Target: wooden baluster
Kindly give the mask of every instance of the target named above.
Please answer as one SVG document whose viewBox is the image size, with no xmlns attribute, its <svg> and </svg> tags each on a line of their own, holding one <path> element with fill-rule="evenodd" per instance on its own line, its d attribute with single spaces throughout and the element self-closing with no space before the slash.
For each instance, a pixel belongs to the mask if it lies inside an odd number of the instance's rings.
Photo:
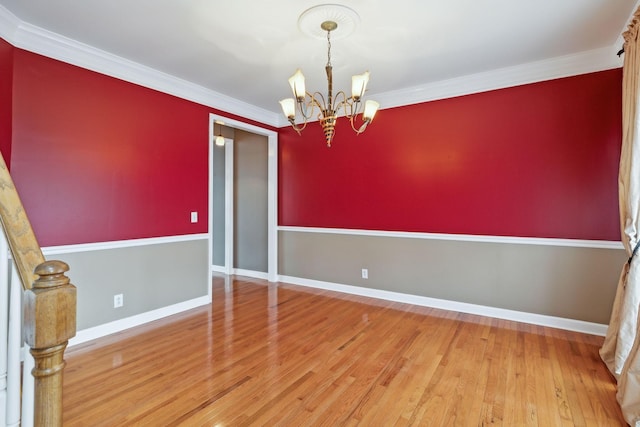
<svg viewBox="0 0 640 427">
<path fill-rule="evenodd" d="M 25 292 L 24 308 L 25 324 L 25 339 L 35 360 L 35 366 L 32 372 L 35 379 L 35 403 L 34 426 L 62 426 L 62 374 L 65 364 L 63 357 L 69 339 L 76 335 L 76 289 L 64 273 L 69 270 L 68 264 L 60 261 L 46 261 L 35 268 L 34 272 L 38 277 L 34 282 L 32 288 Z"/>
</svg>

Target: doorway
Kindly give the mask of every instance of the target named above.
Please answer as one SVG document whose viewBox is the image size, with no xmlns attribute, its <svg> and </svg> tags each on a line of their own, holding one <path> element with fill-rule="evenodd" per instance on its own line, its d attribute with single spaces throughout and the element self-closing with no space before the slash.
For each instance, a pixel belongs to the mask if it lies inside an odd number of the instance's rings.
<svg viewBox="0 0 640 427">
<path fill-rule="evenodd" d="M 211 270 L 229 275 L 238 274 L 267 279 L 272 282 L 277 281 L 277 133 L 269 130 L 210 113 L 209 122 L 209 243 Z M 225 139 L 225 147 L 215 146 L 214 141 L 219 132 L 221 123 L 227 131 L 223 135 Z M 265 254 L 251 249 L 251 245 L 256 242 L 262 242 L 266 242 Z M 261 203 L 266 200 L 266 212 L 259 212 Z M 266 172 L 266 182 L 262 185 L 260 175 Z M 266 228 L 257 226 L 266 222 Z M 259 143 L 266 138 L 266 143 Z M 239 139 L 234 138 L 236 133 Z"/>
</svg>

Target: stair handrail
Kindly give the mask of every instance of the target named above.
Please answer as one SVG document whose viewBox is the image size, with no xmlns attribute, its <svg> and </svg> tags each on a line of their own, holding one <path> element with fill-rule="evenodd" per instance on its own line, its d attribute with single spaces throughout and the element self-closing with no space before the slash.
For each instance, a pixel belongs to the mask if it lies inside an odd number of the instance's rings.
<svg viewBox="0 0 640 427">
<path fill-rule="evenodd" d="M 2 155 L 0 153 L 0 220 L 6 236 L 12 256 L 16 265 L 24 291 L 30 289 L 36 278 L 34 271 L 37 266 L 45 261 L 43 254 L 34 233 L 6 164 Z"/>
<path fill-rule="evenodd" d="M 4 231 L 25 294 L 23 307 L 25 340 L 34 358 L 35 366 L 33 370 L 35 394 L 34 399 L 34 426 L 62 426 L 62 373 L 65 365 L 64 352 L 69 340 L 76 334 L 76 288 L 69 281 L 65 273 L 70 268 L 63 262 L 45 260 L 4 159 L 0 153 L 0 222 Z"/>
</svg>

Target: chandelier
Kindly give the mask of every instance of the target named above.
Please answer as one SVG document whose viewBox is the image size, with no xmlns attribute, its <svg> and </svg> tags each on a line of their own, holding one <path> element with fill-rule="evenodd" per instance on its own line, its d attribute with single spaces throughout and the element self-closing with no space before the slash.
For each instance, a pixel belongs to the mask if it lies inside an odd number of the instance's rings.
<svg viewBox="0 0 640 427">
<path fill-rule="evenodd" d="M 280 104 L 284 113 L 294 130 L 300 135 L 305 128 L 308 122 L 314 115 L 316 108 L 318 109 L 318 119 L 323 130 L 327 146 L 330 147 L 334 135 L 337 118 L 339 113 L 343 113 L 350 123 L 353 130 L 358 134 L 362 133 L 373 119 L 379 107 L 379 103 L 372 100 L 362 101 L 369 79 L 369 71 L 353 76 L 351 96 L 349 98 L 342 90 L 333 95 L 333 80 L 331 58 L 331 33 L 338 28 L 338 20 L 347 15 L 336 15 L 335 10 L 331 9 L 331 15 L 335 20 L 328 19 L 321 22 L 320 27 L 322 31 L 326 32 L 327 46 L 327 63 L 325 67 L 328 87 L 326 97 L 320 92 L 311 93 L 306 91 L 304 76 L 299 68 L 288 80 L 294 97 L 281 100 Z M 354 11 L 343 6 L 335 5 L 321 5 L 310 9 L 301 15 L 299 22 L 302 28 L 302 23 L 306 17 L 323 13 L 326 8 L 334 8 L 339 7 L 347 10 L 350 16 L 357 15 Z M 296 116 L 298 112 L 302 119 L 302 125 L 296 125 Z"/>
</svg>

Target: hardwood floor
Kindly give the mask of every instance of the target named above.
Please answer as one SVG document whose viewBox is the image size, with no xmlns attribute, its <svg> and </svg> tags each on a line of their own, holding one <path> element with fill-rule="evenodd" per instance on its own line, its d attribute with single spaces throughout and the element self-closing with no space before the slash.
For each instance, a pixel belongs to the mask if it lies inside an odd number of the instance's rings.
<svg viewBox="0 0 640 427">
<path fill-rule="evenodd" d="M 75 347 L 67 351 L 64 384 L 64 426 L 182 425 L 189 426 L 269 426 L 352 425 L 375 426 L 488 426 L 623 426 L 624 422 L 615 398 L 615 383 L 597 354 L 602 337 L 305 288 L 237 277 L 225 286 L 223 278 L 213 279 L 214 304 Z"/>
</svg>

